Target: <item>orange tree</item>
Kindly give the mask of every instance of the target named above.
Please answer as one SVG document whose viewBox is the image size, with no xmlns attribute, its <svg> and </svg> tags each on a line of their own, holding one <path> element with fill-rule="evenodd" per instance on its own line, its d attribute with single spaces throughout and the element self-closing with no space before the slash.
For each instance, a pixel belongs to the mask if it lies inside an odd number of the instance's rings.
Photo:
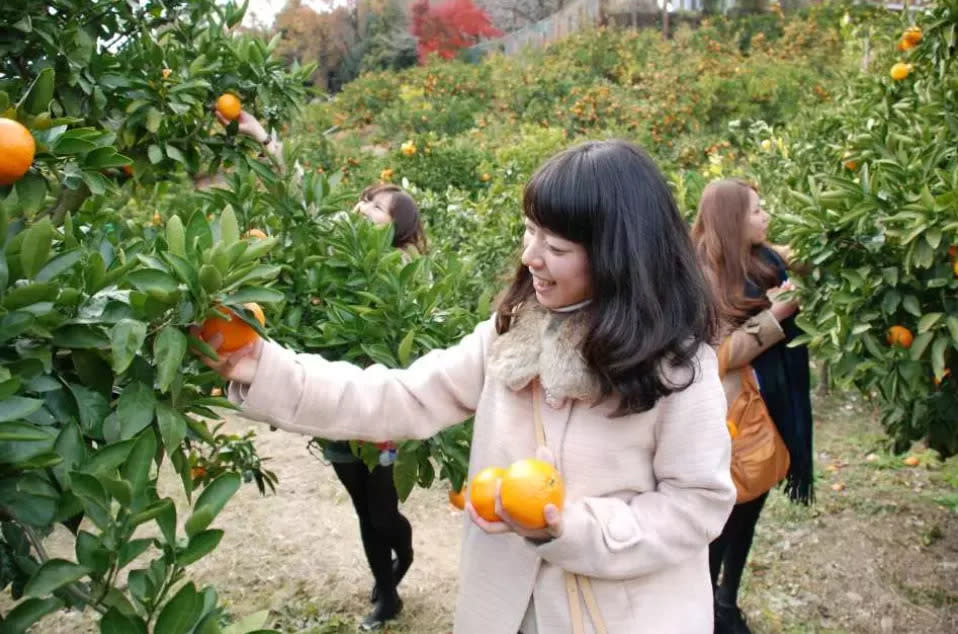
<svg viewBox="0 0 958 634">
<path fill-rule="evenodd" d="M 164 206 L 164 214 L 142 216 L 152 203 L 163 205 L 168 181 L 227 165 L 239 175 L 269 173 L 234 135 L 210 135 L 212 102 L 228 88 L 266 120 L 283 118 L 302 94 L 301 71 L 286 72 L 270 57 L 270 45 L 229 33 L 244 10 L 211 2 L 44 2 L 17 0 L 0 5 L 0 115 L 27 128 L 37 150 L 28 172 L 0 186 L 0 585 L 19 603 L 0 619 L 0 633 L 23 632 L 46 614 L 68 606 L 99 611 L 101 632 L 219 632 L 227 616 L 213 587 L 197 587 L 188 577 L 188 566 L 215 550 L 224 532 L 210 525 L 243 480 L 255 480 L 262 491 L 274 482 L 247 437 L 230 436 L 207 424 L 228 401 L 208 395 L 218 379 L 187 354 L 190 345 L 213 353 L 185 331 L 224 304 L 262 333 L 262 326 L 241 307 L 247 302 L 274 303 L 284 294 L 262 286 L 276 276 L 279 268 L 259 263 L 277 241 L 241 237 L 247 219 L 216 197 L 188 194 L 189 207 Z M 158 467 L 168 461 L 179 476 L 188 504 L 178 506 L 158 492 Z M 73 556 L 50 557 L 42 540 L 59 523 L 73 535 Z"/>
<path fill-rule="evenodd" d="M 791 243 L 812 270 L 799 323 L 806 333 L 803 337 L 829 362 L 836 376 L 878 398 L 884 423 L 900 451 L 919 438 L 946 455 L 958 453 L 958 385 L 955 380 L 958 351 L 958 271 L 955 265 L 955 245 L 958 239 L 958 84 L 956 79 L 958 1 L 944 0 L 928 13 L 919 15 L 920 41 L 904 50 L 895 43 L 905 36 L 907 23 L 872 35 L 870 68 L 852 81 L 837 105 L 799 128 L 784 131 L 777 138 L 765 125 L 752 128 L 755 144 L 765 141 L 754 165 L 769 196 L 789 212 L 778 214 L 784 225 L 781 237 Z M 897 63 L 906 64 L 908 73 L 890 72 Z"/>
</svg>

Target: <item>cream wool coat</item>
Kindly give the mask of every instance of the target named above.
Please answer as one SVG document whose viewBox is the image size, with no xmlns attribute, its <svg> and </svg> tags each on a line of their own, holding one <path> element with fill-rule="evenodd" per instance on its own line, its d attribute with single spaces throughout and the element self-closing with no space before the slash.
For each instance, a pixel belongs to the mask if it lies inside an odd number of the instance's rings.
<svg viewBox="0 0 958 634">
<path fill-rule="evenodd" d="M 298 354 L 271 343 L 265 344 L 254 381 L 248 386 L 230 386 L 230 397 L 243 406 L 244 414 L 293 432 L 333 439 L 383 440 L 428 437 L 475 414 L 469 474 L 491 465 L 505 466 L 537 453 L 530 381 L 539 375 L 549 404 L 541 409 L 546 437 L 566 484 L 561 536 L 540 546 L 516 535 L 487 535 L 465 516 L 454 634 L 515 634 L 533 597 L 538 634 L 571 633 L 563 570 L 591 577 L 596 599 L 610 634 L 711 634 L 713 609 L 707 544 L 720 533 L 736 497 L 730 474 L 730 442 L 725 422 L 726 404 L 713 348 L 703 345 L 698 352 L 696 379 L 689 388 L 661 399 L 651 411 L 610 419 L 616 403 L 610 397 L 592 406 L 598 389 L 577 349 L 586 329 L 582 313 L 552 313 L 533 303 L 516 317 L 509 332 L 499 337 L 490 319 L 454 347 L 429 353 L 403 371 L 374 366 L 364 370 L 344 362 L 330 362 L 317 355 Z"/>
</svg>

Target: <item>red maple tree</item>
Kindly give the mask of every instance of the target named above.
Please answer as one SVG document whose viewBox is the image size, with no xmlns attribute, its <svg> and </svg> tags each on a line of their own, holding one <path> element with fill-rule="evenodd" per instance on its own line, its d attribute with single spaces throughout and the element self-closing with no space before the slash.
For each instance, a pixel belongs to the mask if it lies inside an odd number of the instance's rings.
<svg viewBox="0 0 958 634">
<path fill-rule="evenodd" d="M 475 6 L 471 0 L 449 0 L 437 6 L 430 6 L 429 0 L 418 0 L 410 6 L 410 30 L 418 43 L 418 55 L 420 63 L 424 63 L 430 54 L 435 52 L 445 59 L 452 59 L 459 50 L 474 45 L 483 38 L 501 36 L 502 32 L 494 27 L 485 11 Z"/>
</svg>

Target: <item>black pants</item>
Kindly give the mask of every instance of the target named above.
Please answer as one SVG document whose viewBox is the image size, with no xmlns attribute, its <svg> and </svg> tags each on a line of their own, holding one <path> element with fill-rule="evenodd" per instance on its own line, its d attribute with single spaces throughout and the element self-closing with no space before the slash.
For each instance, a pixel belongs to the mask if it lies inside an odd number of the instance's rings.
<svg viewBox="0 0 958 634">
<path fill-rule="evenodd" d="M 739 588 L 759 517 L 768 495 L 766 492 L 754 500 L 734 506 L 720 536 L 711 543 L 709 549 L 711 578 L 713 588 L 721 602 L 736 606 Z M 722 574 L 721 584 L 718 583 L 720 570 Z"/>
<path fill-rule="evenodd" d="M 348 492 L 358 515 L 362 541 L 366 557 L 381 596 L 392 593 L 396 586 L 392 562 L 392 551 L 396 553 L 400 568 L 404 573 L 412 559 L 412 531 L 410 523 L 399 511 L 398 497 L 393 480 L 393 466 L 377 466 L 371 471 L 361 461 L 342 463 L 333 463 L 334 470 Z"/>
</svg>

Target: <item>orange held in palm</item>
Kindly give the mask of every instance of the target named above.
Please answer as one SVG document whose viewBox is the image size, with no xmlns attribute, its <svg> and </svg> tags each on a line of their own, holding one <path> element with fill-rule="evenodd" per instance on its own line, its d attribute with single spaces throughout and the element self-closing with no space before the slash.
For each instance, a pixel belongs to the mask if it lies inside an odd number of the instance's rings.
<svg viewBox="0 0 958 634">
<path fill-rule="evenodd" d="M 888 329 L 886 340 L 889 345 L 896 345 L 906 349 L 910 348 L 913 342 L 913 335 L 910 330 L 900 325 L 894 325 Z"/>
<path fill-rule="evenodd" d="M 29 130 L 18 122 L 7 118 L 0 118 L 0 185 L 11 185 L 23 177 L 30 167 L 33 161 L 36 149 L 35 141 Z"/>
<path fill-rule="evenodd" d="M 527 529 L 541 529 L 547 526 L 544 511 L 546 505 L 553 504 L 561 511 L 564 500 L 564 485 L 562 477 L 552 464 L 538 459 L 523 459 L 512 464 L 505 473 L 500 490 L 500 497 L 502 508 L 517 524 Z"/>
<path fill-rule="evenodd" d="M 240 115 L 242 109 L 240 100 L 234 95 L 228 93 L 222 95 L 217 99 L 216 106 L 217 111 L 225 118 L 230 121 L 236 120 Z"/>
<path fill-rule="evenodd" d="M 490 522 L 497 522 L 502 520 L 495 512 L 495 500 L 498 481 L 504 477 L 506 470 L 500 467 L 487 467 L 476 474 L 470 483 L 468 489 L 468 499 L 480 517 Z"/>
<path fill-rule="evenodd" d="M 449 502 L 455 507 L 460 510 L 465 509 L 466 493 L 467 489 L 464 485 L 459 491 L 449 490 L 448 495 Z"/>
<path fill-rule="evenodd" d="M 238 317 L 234 311 L 228 308 L 221 306 L 216 308 L 216 311 L 223 315 L 223 318 L 211 317 L 205 320 L 201 327 L 201 336 L 203 340 L 207 341 L 216 334 L 222 335 L 223 340 L 216 352 L 231 353 L 256 341 L 259 337 L 258 333 L 248 324 Z M 251 311 L 258 322 L 265 327 L 265 316 L 260 306 L 255 303 L 248 303 L 243 306 Z"/>
</svg>

